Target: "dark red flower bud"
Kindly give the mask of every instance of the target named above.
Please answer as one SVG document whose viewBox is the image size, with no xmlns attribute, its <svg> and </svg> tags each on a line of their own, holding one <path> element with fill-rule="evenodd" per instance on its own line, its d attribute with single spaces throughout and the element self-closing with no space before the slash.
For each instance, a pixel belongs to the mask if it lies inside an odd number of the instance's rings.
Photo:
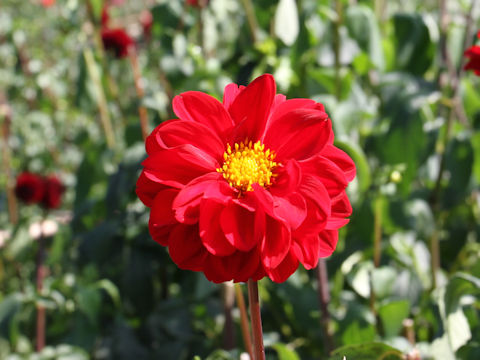
<svg viewBox="0 0 480 360">
<path fill-rule="evenodd" d="M 119 28 L 115 29 L 110 29 L 104 28 L 101 33 L 103 44 L 106 50 L 112 52 L 118 58 L 122 58 L 127 56 L 129 47 L 134 45 L 134 42 L 131 37 L 127 34 L 125 30 Z"/>
<path fill-rule="evenodd" d="M 110 16 L 108 11 L 108 7 L 106 5 L 102 8 L 101 19 L 101 23 L 102 27 L 107 27 L 108 25 L 109 19 L 110 21 Z"/>
<path fill-rule="evenodd" d="M 467 63 L 465 64 L 464 69 L 467 70 L 472 70 L 478 76 L 480 76 L 480 46 L 473 45 L 464 52 L 464 56 L 469 59 Z M 480 31 L 478 31 L 477 36 L 480 40 Z"/>
<path fill-rule="evenodd" d="M 56 176 L 50 176 L 44 179 L 44 187 L 45 189 L 41 203 L 42 206 L 47 209 L 54 209 L 60 206 L 62 196 L 65 190 L 64 186 Z"/>
<path fill-rule="evenodd" d="M 44 195 L 44 184 L 43 180 L 40 176 L 27 172 L 25 172 L 20 174 L 17 178 L 16 186 L 15 191 L 16 196 L 22 201 L 27 204 L 32 204 L 39 203 L 42 199 Z"/>
<path fill-rule="evenodd" d="M 204 7 L 208 5 L 209 0 L 186 0 L 187 4 L 191 6 L 198 7 Z"/>
</svg>

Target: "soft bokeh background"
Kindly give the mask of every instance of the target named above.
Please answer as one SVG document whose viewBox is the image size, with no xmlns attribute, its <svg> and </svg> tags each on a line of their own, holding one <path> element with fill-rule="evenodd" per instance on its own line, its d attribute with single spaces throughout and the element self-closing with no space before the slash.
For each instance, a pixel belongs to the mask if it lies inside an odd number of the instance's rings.
<svg viewBox="0 0 480 360">
<path fill-rule="evenodd" d="M 232 308 L 234 339 L 224 338 L 225 315 L 221 287 L 208 282 L 202 274 L 178 270 L 164 249 L 148 236 L 148 211 L 133 193 L 141 162 L 145 155 L 138 108 L 146 108 L 149 129 L 172 117 L 171 99 L 185 90 L 200 90 L 221 98 L 223 87 L 230 82 L 245 84 L 261 73 L 273 73 L 280 91 L 290 97 L 308 97 L 324 103 L 333 122 L 337 144 L 356 161 L 358 176 L 348 189 L 354 210 L 350 223 L 341 232 L 337 251 L 327 261 L 330 295 L 328 328 L 336 350 L 330 359 L 400 359 L 400 352 L 412 359 L 480 359 L 480 80 L 472 73 L 463 72 L 463 50 L 477 41 L 475 34 L 480 28 L 480 2 L 475 0 L 349 0 L 211 0 L 206 7 L 188 5 L 186 0 L 112 1 L 110 26 L 125 28 L 136 41 L 137 69 L 142 77 L 135 78 L 131 58 L 118 59 L 103 49 L 100 38 L 102 0 L 2 0 L 0 6 L 0 107 L 2 164 L 0 179 L 0 359 L 116 359 L 237 359 L 243 350 L 238 309 Z M 286 283 L 276 284 L 267 279 L 259 282 L 267 358 L 286 360 L 329 358 L 318 298 L 316 272 L 300 268 Z M 67 187 L 61 208 L 46 213 L 37 207 L 7 201 L 18 174 L 24 171 L 57 175 Z M 42 292 L 35 291 L 35 273 L 38 238 L 42 230 L 45 238 L 47 274 Z M 46 308 L 46 348 L 35 356 L 35 308 L 40 304 Z M 154 17 L 150 33 L 144 31 L 145 10 Z"/>
</svg>

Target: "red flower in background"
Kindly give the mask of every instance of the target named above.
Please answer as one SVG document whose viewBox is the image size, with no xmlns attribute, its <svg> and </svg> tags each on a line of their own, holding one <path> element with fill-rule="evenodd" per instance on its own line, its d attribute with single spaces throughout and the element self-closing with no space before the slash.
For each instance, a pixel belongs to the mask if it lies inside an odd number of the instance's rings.
<svg viewBox="0 0 480 360">
<path fill-rule="evenodd" d="M 65 190 L 65 188 L 58 178 L 55 176 L 50 176 L 44 179 L 44 185 L 45 189 L 43 197 L 41 201 L 42 206 L 47 209 L 54 209 L 59 207 L 61 202 L 62 196 Z"/>
<path fill-rule="evenodd" d="M 186 0 L 186 3 L 191 6 L 198 7 L 204 7 L 208 5 L 209 0 Z"/>
<path fill-rule="evenodd" d="M 56 1 L 57 0 L 41 0 L 41 2 L 42 6 L 46 8 L 54 5 Z"/>
<path fill-rule="evenodd" d="M 110 16 L 108 10 L 108 6 L 106 5 L 104 5 L 102 9 L 101 18 L 101 23 L 102 27 L 108 27 L 108 23 L 110 19 Z"/>
<path fill-rule="evenodd" d="M 473 45 L 464 52 L 464 56 L 468 58 L 470 59 L 464 67 L 465 70 L 473 70 L 476 75 L 480 77 L 480 46 Z M 480 30 L 477 34 L 477 36 L 480 40 Z"/>
<path fill-rule="evenodd" d="M 113 29 L 103 28 L 101 33 L 103 44 L 106 50 L 111 52 L 118 58 L 122 58 L 128 56 L 128 48 L 134 45 L 133 39 L 127 34 L 125 30 L 119 28 Z"/>
<path fill-rule="evenodd" d="M 266 276 L 277 282 L 283 282 L 296 270 L 300 262 L 308 269 L 316 267 L 319 257 L 329 256 L 334 251 L 338 238 L 338 229 L 347 223 L 351 208 L 345 189 L 355 175 L 355 165 L 348 155 L 333 145 L 334 136 L 329 118 L 321 104 L 309 99 L 286 99 L 285 95 L 277 94 L 273 76 L 266 74 L 256 79 L 246 87 L 230 84 L 225 88 L 223 104 L 207 94 L 193 91 L 186 92 L 174 98 L 173 107 L 179 119 L 167 121 L 158 126 L 146 140 L 147 159 L 143 163 L 144 168 L 137 182 L 136 192 L 144 204 L 151 208 L 149 226 L 152 238 L 164 246 L 168 246 L 171 258 L 180 268 L 202 272 L 212 282 L 258 280 Z"/>
<path fill-rule="evenodd" d="M 140 22 L 142 26 L 143 30 L 144 36 L 148 37 L 151 35 L 151 31 L 153 24 L 153 16 L 151 12 L 147 10 L 145 10 L 140 13 Z"/>
<path fill-rule="evenodd" d="M 26 172 L 20 174 L 17 178 L 16 182 L 15 191 L 16 196 L 22 201 L 27 204 L 32 204 L 39 203 L 42 199 L 44 195 L 44 185 L 42 177 L 38 175 Z"/>
</svg>

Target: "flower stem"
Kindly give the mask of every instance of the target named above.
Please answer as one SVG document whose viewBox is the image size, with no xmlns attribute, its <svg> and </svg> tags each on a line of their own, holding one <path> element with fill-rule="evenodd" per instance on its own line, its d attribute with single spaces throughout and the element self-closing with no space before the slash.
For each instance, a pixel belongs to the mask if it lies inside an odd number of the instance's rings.
<svg viewBox="0 0 480 360">
<path fill-rule="evenodd" d="M 235 286 L 235 290 L 237 305 L 240 311 L 241 326 L 243 339 L 246 352 L 249 354 L 250 359 L 254 360 L 253 359 L 252 345 L 251 338 L 250 327 L 246 308 L 245 303 L 240 284 L 236 283 Z"/>
<path fill-rule="evenodd" d="M 38 244 L 36 264 L 36 285 L 37 297 L 41 294 L 43 287 L 43 283 L 46 271 L 44 263 L 45 259 L 45 241 L 43 231 L 44 219 L 41 220 L 40 227 L 40 235 L 38 239 Z M 37 304 L 36 329 L 36 351 L 40 353 L 45 346 L 45 339 L 46 319 L 45 308 L 42 304 Z"/>
<path fill-rule="evenodd" d="M 3 121 L 1 131 L 3 147 L 2 148 L 2 162 L 5 176 L 6 186 L 7 203 L 10 222 L 15 225 L 18 221 L 17 208 L 17 202 L 14 191 L 14 181 L 12 175 L 10 156 L 9 140 L 10 132 L 10 126 L 12 121 L 11 116 L 11 109 L 6 100 L 5 94 L 0 91 L 0 118 L 3 117 Z"/>
<path fill-rule="evenodd" d="M 87 67 L 88 72 L 91 79 L 97 91 L 97 105 L 99 109 L 99 114 L 101 122 L 105 135 L 107 144 L 109 148 L 113 148 L 115 145 L 115 137 L 109 113 L 108 106 L 103 87 L 100 73 L 91 50 L 87 48 L 83 53 Z"/>
<path fill-rule="evenodd" d="M 260 308 L 259 298 L 258 293 L 258 285 L 257 281 L 250 279 L 248 281 L 248 288 L 251 322 L 252 326 L 254 354 L 253 360 L 265 360 L 265 354 L 263 340 L 262 326 Z"/>
<path fill-rule="evenodd" d="M 232 315 L 232 310 L 234 305 L 235 295 L 234 287 L 232 282 L 226 282 L 221 285 L 222 289 L 223 297 L 223 303 L 225 320 L 224 327 L 224 340 L 223 347 L 226 351 L 235 348 L 235 332 L 233 320 Z"/>
<path fill-rule="evenodd" d="M 326 352 L 329 354 L 334 348 L 334 343 L 332 334 L 330 330 L 330 315 L 328 309 L 328 305 L 330 301 L 330 296 L 328 282 L 328 274 L 326 265 L 326 261 L 324 258 L 320 258 L 317 268 L 318 294 L 321 313 L 321 323 L 324 335 L 323 339 Z"/>
<path fill-rule="evenodd" d="M 340 29 L 342 21 L 342 15 L 343 9 L 341 0 L 337 0 L 335 3 L 335 8 L 337 16 L 333 24 L 333 39 L 335 75 L 335 96 L 338 101 L 341 97 L 342 87 L 341 78 L 340 69 L 341 71 L 340 54 L 341 47 L 340 38 Z"/>
<path fill-rule="evenodd" d="M 138 109 L 143 140 L 145 141 L 148 136 L 149 132 L 148 127 L 148 118 L 147 109 L 143 106 L 140 103 L 144 96 L 144 92 L 142 80 L 141 76 L 141 72 L 138 60 L 137 52 L 133 46 L 130 46 L 128 50 L 129 56 L 134 78 L 135 87 L 139 102 Z"/>
<path fill-rule="evenodd" d="M 253 44 L 257 42 L 257 34 L 258 26 L 257 19 L 256 19 L 254 7 L 251 0 L 242 0 L 242 4 L 245 10 L 246 15 L 251 34 Z"/>
</svg>

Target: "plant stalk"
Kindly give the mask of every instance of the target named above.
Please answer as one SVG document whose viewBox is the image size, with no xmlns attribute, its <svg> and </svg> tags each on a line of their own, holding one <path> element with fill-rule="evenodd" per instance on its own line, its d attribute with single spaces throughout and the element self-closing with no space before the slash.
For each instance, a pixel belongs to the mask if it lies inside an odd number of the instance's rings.
<svg viewBox="0 0 480 360">
<path fill-rule="evenodd" d="M 243 295 L 242 290 L 240 284 L 236 283 L 235 288 L 236 299 L 237 305 L 240 311 L 240 315 L 242 334 L 244 345 L 246 351 L 249 355 L 250 359 L 254 359 L 253 355 L 251 335 L 249 322 L 247 312 Z"/>
<path fill-rule="evenodd" d="M 3 117 L 3 121 L 1 130 L 2 144 L 3 142 L 2 151 L 2 161 L 4 174 L 5 174 L 7 202 L 7 206 L 10 222 L 15 225 L 18 221 L 17 202 L 14 190 L 14 180 L 12 174 L 9 142 L 11 121 L 12 123 L 11 109 L 7 102 L 4 94 L 0 92 L 0 117 Z"/>
<path fill-rule="evenodd" d="M 44 264 L 45 260 L 45 239 L 43 233 L 43 224 L 44 220 L 42 219 L 40 226 L 40 235 L 38 239 L 38 244 L 36 264 L 36 286 L 37 296 L 40 296 L 43 288 L 43 284 L 46 272 L 46 269 Z M 36 351 L 40 353 L 45 346 L 46 340 L 45 342 L 46 319 L 45 307 L 41 304 L 37 304 L 36 329 Z"/>
<path fill-rule="evenodd" d="M 147 110 L 141 103 L 144 96 L 144 91 L 139 63 L 137 53 L 134 47 L 130 46 L 128 50 L 131 65 L 134 78 L 135 87 L 139 103 L 138 108 L 139 115 L 140 119 L 140 123 L 142 135 L 143 140 L 145 141 L 149 134 L 148 123 L 148 115 Z"/>
<path fill-rule="evenodd" d="M 328 356 L 334 348 L 334 344 L 333 335 L 330 330 L 330 315 L 328 309 L 328 305 L 330 301 L 330 295 L 328 281 L 328 273 L 326 264 L 326 260 L 324 258 L 320 258 L 317 267 L 317 276 L 318 296 L 321 313 L 321 325 L 323 330 L 324 336 L 323 335 L 324 346 Z"/>
<path fill-rule="evenodd" d="M 250 310 L 250 314 L 252 327 L 254 355 L 253 360 L 265 360 L 265 354 L 263 341 L 263 337 L 261 317 L 260 306 L 258 292 L 258 285 L 257 281 L 250 279 L 248 281 L 248 289 Z"/>
<path fill-rule="evenodd" d="M 236 347 L 235 344 L 235 332 L 233 319 L 232 314 L 232 310 L 234 305 L 235 297 L 235 292 L 234 287 L 232 282 L 226 282 L 221 285 L 223 294 L 223 303 L 225 320 L 224 327 L 224 339 L 223 348 L 226 350 L 230 350 Z"/>
</svg>

